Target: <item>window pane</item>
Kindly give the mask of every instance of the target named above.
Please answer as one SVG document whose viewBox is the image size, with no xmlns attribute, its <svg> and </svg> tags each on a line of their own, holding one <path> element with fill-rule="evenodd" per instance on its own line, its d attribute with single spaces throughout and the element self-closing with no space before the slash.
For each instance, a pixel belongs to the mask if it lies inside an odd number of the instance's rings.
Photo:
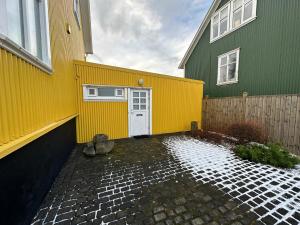
<svg viewBox="0 0 300 225">
<path fill-rule="evenodd" d="M 227 56 L 223 57 L 221 59 L 221 65 L 226 65 L 227 63 Z"/>
<path fill-rule="evenodd" d="M 215 24 L 219 22 L 219 14 L 216 14 L 218 15 L 214 16 L 213 20 L 213 24 Z"/>
<path fill-rule="evenodd" d="M 239 26 L 240 26 L 242 17 L 242 9 L 237 10 L 235 13 L 234 11 L 233 18 L 233 28 L 235 28 Z"/>
<path fill-rule="evenodd" d="M 140 99 L 141 103 L 146 103 L 146 99 L 144 98 L 142 98 Z"/>
<path fill-rule="evenodd" d="M 146 97 L 146 93 L 145 92 L 141 92 L 140 95 L 140 97 Z"/>
<path fill-rule="evenodd" d="M 139 105 L 133 105 L 133 110 L 139 110 Z"/>
<path fill-rule="evenodd" d="M 8 29 L 8 34 L 7 34 L 10 39 L 15 42 L 19 45 L 23 47 L 24 47 L 23 42 L 23 27 L 21 18 L 22 16 L 22 10 L 20 2 L 20 0 L 6 0 L 7 18 L 9 24 Z"/>
<path fill-rule="evenodd" d="M 219 23 L 213 25 L 213 38 L 216 38 L 218 35 L 218 24 Z"/>
<path fill-rule="evenodd" d="M 121 89 L 117 89 L 117 96 L 123 96 L 124 94 L 123 95 L 123 90 Z"/>
<path fill-rule="evenodd" d="M 235 10 L 241 7 L 243 2 L 243 0 L 235 0 L 233 3 L 233 10 Z"/>
<path fill-rule="evenodd" d="M 237 57 L 237 53 L 233 53 L 229 55 L 229 63 L 233 63 L 236 62 Z"/>
<path fill-rule="evenodd" d="M 253 6 L 253 2 L 252 1 L 250 2 L 249 3 L 245 5 L 244 12 L 244 16 L 243 20 L 245 21 L 252 17 Z"/>
<path fill-rule="evenodd" d="M 228 19 L 227 18 L 223 20 L 222 20 L 220 24 L 220 35 L 224 34 L 227 30 L 228 24 Z"/>
<path fill-rule="evenodd" d="M 103 88 L 98 88 L 98 96 L 103 96 L 114 97 L 115 95 L 115 88 L 105 87 L 101 87 Z"/>
<path fill-rule="evenodd" d="M 226 82 L 227 72 L 227 66 L 224 66 L 220 68 L 220 80 L 218 81 L 222 82 Z"/>
<path fill-rule="evenodd" d="M 141 106 L 141 110 L 145 110 L 146 109 L 146 105 L 141 105 L 140 108 Z"/>
<path fill-rule="evenodd" d="M 133 103 L 139 103 L 139 98 L 134 98 L 133 101 Z"/>
<path fill-rule="evenodd" d="M 39 5 L 39 0 L 27 0 L 28 7 L 27 10 L 28 27 L 29 39 L 29 43 L 28 50 L 34 55 L 41 59 L 42 59 L 42 55 L 41 38 L 40 18 Z"/>
<path fill-rule="evenodd" d="M 234 80 L 235 79 L 236 69 L 236 63 L 232 63 L 234 64 L 230 64 L 228 70 L 228 79 L 230 80 Z"/>
<path fill-rule="evenodd" d="M 89 95 L 95 95 L 95 89 L 88 89 L 89 93 Z"/>
<path fill-rule="evenodd" d="M 139 97 L 139 92 L 133 92 L 133 97 Z"/>
<path fill-rule="evenodd" d="M 220 20 L 222 20 L 227 17 L 228 17 L 228 7 L 226 7 L 226 8 L 222 10 L 220 16 Z"/>
</svg>

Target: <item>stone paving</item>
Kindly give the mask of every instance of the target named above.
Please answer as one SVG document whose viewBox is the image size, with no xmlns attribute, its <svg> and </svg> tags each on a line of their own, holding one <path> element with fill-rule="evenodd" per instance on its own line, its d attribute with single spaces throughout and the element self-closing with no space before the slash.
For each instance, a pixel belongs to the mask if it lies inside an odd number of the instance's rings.
<svg viewBox="0 0 300 225">
<path fill-rule="evenodd" d="M 236 198 L 230 192 L 199 177 L 200 171 L 192 164 L 186 164 L 183 158 L 174 152 L 174 141 L 184 142 L 188 137 L 181 136 L 177 137 L 157 137 L 142 139 L 132 139 L 117 141 L 113 153 L 106 156 L 98 156 L 94 158 L 86 158 L 81 152 L 83 146 L 79 146 L 73 152 L 65 166 L 59 175 L 31 224 L 102 224 L 169 225 L 175 224 L 186 225 L 200 225 L 205 224 L 216 225 L 220 224 L 236 225 L 273 224 L 271 220 L 258 221 L 261 216 L 251 210 L 251 205 L 243 203 L 242 199 Z M 297 210 L 290 218 L 297 222 L 299 214 Z M 285 224 L 296 224 L 291 221 Z M 195 152 L 191 149 L 192 157 Z M 203 172 L 205 179 L 207 174 Z M 229 174 L 230 178 L 235 174 Z M 213 168 L 210 172 L 214 173 Z M 213 158 L 204 160 L 213 160 Z"/>
<path fill-rule="evenodd" d="M 285 170 L 241 160 L 237 157 L 231 151 L 224 147 L 202 142 L 198 140 L 185 136 L 173 137 L 164 139 L 165 144 L 173 156 L 179 160 L 183 166 L 192 169 L 192 174 L 196 181 L 209 184 L 214 186 L 225 193 L 249 206 L 254 213 L 258 216 L 258 219 L 267 224 L 287 224 L 296 225 L 300 224 L 300 168 L 291 170 Z"/>
</svg>

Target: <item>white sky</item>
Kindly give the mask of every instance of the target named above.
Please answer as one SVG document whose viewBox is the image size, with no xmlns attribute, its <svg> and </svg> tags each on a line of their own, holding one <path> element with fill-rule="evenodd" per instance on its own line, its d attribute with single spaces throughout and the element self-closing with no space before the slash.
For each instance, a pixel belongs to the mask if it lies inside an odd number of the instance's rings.
<svg viewBox="0 0 300 225">
<path fill-rule="evenodd" d="M 178 70 L 178 66 L 182 58 L 197 30 L 210 5 L 213 0 L 114 0 L 91 0 L 92 24 L 94 55 L 88 58 L 89 61 L 116 66 L 167 74 L 178 76 L 183 76 L 183 70 Z"/>
</svg>

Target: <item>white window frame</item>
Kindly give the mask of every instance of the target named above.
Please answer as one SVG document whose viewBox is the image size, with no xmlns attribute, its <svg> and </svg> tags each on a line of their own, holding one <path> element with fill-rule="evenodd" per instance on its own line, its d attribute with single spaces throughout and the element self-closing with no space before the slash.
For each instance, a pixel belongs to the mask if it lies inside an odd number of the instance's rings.
<svg viewBox="0 0 300 225">
<path fill-rule="evenodd" d="M 127 101 L 127 88 L 125 87 L 116 86 L 104 85 L 83 85 L 83 96 L 85 101 L 109 101 L 107 102 L 114 101 Z M 98 96 L 98 88 L 115 88 L 115 96 Z M 89 89 L 95 89 L 95 93 L 94 95 L 90 95 L 89 93 Z M 122 90 L 122 95 L 118 95 L 118 91 Z"/>
<path fill-rule="evenodd" d="M 219 56 L 218 57 L 218 69 L 217 84 L 218 86 L 231 84 L 238 83 L 239 66 L 240 48 L 238 48 L 226 53 Z M 228 79 L 229 63 L 229 55 L 233 54 L 231 53 L 236 53 L 236 65 L 235 78 L 234 80 L 230 80 Z M 221 65 L 221 59 L 225 57 L 226 55 L 227 59 L 227 73 L 226 80 L 225 82 L 221 82 L 221 71 L 220 73 Z"/>
<path fill-rule="evenodd" d="M 41 45 L 42 51 L 41 55 L 42 59 L 38 58 L 39 57 L 33 55 L 28 49 L 30 49 L 30 32 L 28 32 L 28 22 L 25 18 L 26 18 L 27 8 L 27 4 L 26 0 L 21 1 L 23 9 L 23 15 L 22 19 L 24 31 L 24 46 L 21 46 L 9 38 L 7 33 L 8 33 L 7 27 L 9 26 L 9 22 L 7 18 L 6 5 L 6 0 L 0 0 L 0 47 L 5 49 L 16 55 L 21 58 L 33 65 L 50 74 L 52 73 L 51 55 L 50 46 L 49 24 L 48 19 L 48 0 L 40 0 L 39 6 L 40 22 L 39 20 L 41 30 L 37 32 L 41 32 Z"/>
<path fill-rule="evenodd" d="M 234 0 L 231 0 L 223 6 L 217 11 L 212 15 L 211 20 L 211 25 L 210 30 L 211 28 L 210 37 L 210 43 L 212 43 L 218 40 L 231 33 L 240 28 L 253 21 L 257 18 L 257 0 L 242 0 L 242 13 L 241 24 L 238 26 L 234 28 L 232 23 L 233 21 L 233 4 Z M 229 7 L 229 16 L 228 21 L 229 23 L 227 32 L 226 32 L 221 35 L 220 34 L 220 15 L 221 11 L 227 7 L 228 5 Z M 244 21 L 244 9 L 247 2 L 250 2 L 248 1 L 253 1 L 252 15 L 253 16 Z M 213 37 L 213 19 L 215 16 L 219 16 L 218 32 L 218 36 L 214 38 Z"/>
<path fill-rule="evenodd" d="M 81 29 L 81 22 L 80 7 L 79 0 L 73 0 L 73 10 L 75 18 L 77 24 L 79 29 Z"/>
<path fill-rule="evenodd" d="M 211 41 L 214 40 L 218 39 L 221 36 L 223 36 L 227 34 L 229 32 L 230 28 L 230 17 L 231 7 L 230 2 L 226 4 L 222 7 L 212 16 L 211 21 Z M 226 8 L 228 7 L 227 24 L 227 30 L 221 35 L 220 36 L 221 25 L 221 11 L 222 11 Z M 216 17 L 218 17 L 218 33 L 217 37 L 213 38 L 213 24 L 214 26 L 213 19 Z"/>
</svg>

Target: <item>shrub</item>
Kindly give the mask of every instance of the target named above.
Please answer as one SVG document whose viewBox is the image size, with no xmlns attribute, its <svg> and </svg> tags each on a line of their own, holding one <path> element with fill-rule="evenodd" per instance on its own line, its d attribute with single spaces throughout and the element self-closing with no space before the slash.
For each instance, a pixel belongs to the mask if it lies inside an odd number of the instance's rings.
<svg viewBox="0 0 300 225">
<path fill-rule="evenodd" d="M 192 132 L 192 136 L 196 138 L 204 139 L 210 141 L 211 141 L 217 144 L 221 144 L 223 139 L 223 137 L 219 134 L 207 131 L 197 130 L 199 131 L 196 131 Z"/>
<path fill-rule="evenodd" d="M 265 143 L 267 138 L 261 126 L 254 122 L 248 121 L 249 122 L 244 122 L 232 124 L 233 125 L 229 126 L 227 133 L 231 136 L 236 138 L 239 140 L 239 144 L 244 144 L 248 142 L 254 142 Z"/>
<path fill-rule="evenodd" d="M 268 144 L 266 145 L 240 145 L 236 147 L 235 151 L 236 155 L 237 155 L 243 159 L 244 159 L 258 163 L 266 164 L 282 168 L 292 168 L 299 163 L 300 163 L 300 159 L 296 156 L 292 156 L 289 152 L 277 144 Z"/>
</svg>

